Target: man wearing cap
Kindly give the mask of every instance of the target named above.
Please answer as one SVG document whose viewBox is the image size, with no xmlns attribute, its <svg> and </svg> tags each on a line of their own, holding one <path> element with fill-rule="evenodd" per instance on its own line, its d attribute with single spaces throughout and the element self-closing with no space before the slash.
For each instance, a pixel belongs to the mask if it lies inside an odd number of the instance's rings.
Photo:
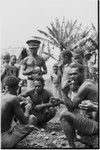
<svg viewBox="0 0 100 150">
<path fill-rule="evenodd" d="M 37 40 L 28 40 L 26 43 L 28 44 L 30 52 L 30 55 L 24 59 L 23 68 L 22 70 L 23 74 L 23 75 L 27 76 L 27 80 L 28 78 L 27 82 L 28 86 L 27 84 L 28 89 L 30 86 L 32 89 L 33 85 L 33 81 L 35 77 L 40 76 L 41 76 L 47 73 L 47 67 L 46 67 L 44 59 L 38 55 L 37 56 L 38 49 L 40 45 L 41 42 Z"/>
</svg>

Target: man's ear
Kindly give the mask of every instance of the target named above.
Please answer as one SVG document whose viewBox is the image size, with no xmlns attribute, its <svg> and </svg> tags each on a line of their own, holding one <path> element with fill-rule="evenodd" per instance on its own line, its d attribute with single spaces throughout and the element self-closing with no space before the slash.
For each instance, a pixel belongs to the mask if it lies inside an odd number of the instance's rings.
<svg viewBox="0 0 100 150">
<path fill-rule="evenodd" d="M 8 90 L 10 88 L 6 85 L 4 85 L 5 90 Z"/>
<path fill-rule="evenodd" d="M 43 89 L 45 85 L 46 84 L 43 84 Z"/>
</svg>

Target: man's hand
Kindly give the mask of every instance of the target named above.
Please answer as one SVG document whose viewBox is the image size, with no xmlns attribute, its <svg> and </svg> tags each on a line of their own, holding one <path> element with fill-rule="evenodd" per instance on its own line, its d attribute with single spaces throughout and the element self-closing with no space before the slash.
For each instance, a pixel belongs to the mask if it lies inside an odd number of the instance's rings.
<svg viewBox="0 0 100 150">
<path fill-rule="evenodd" d="M 42 107 L 42 104 L 35 106 L 35 108 L 33 108 L 37 111 L 40 111 Z"/>
<path fill-rule="evenodd" d="M 93 104 L 94 103 L 89 100 L 86 100 L 84 101 L 78 106 L 82 109 L 84 109 L 90 112 L 94 111 L 95 105 Z"/>
<path fill-rule="evenodd" d="M 40 67 L 35 67 L 33 71 L 33 75 L 35 73 L 40 73 L 41 71 Z"/>
<path fill-rule="evenodd" d="M 32 108 L 32 107 L 31 103 L 28 103 L 25 107 L 25 112 L 29 114 L 29 113 Z"/>
<path fill-rule="evenodd" d="M 50 100 L 51 103 L 55 105 L 58 105 L 62 103 L 62 100 L 51 97 Z"/>
</svg>

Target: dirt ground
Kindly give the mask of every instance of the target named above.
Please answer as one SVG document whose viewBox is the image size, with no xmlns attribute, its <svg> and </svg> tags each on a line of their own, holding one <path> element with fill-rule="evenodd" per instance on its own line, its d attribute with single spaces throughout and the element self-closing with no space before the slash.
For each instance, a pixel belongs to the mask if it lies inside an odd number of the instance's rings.
<svg viewBox="0 0 100 150">
<path fill-rule="evenodd" d="M 59 118 L 60 114 L 62 110 L 66 109 L 64 105 L 61 105 L 60 108 L 57 108 L 57 112 L 55 117 L 51 120 L 48 123 L 46 127 L 42 128 L 41 127 L 39 131 L 33 131 L 24 139 L 19 143 L 17 144 L 16 148 L 48 148 L 52 149 L 57 148 L 67 148 L 69 147 L 68 142 L 60 125 Z M 50 81 L 48 80 L 46 83 L 46 88 L 50 90 L 50 91 L 52 90 Z M 79 148 L 84 148 L 84 144 L 83 144 L 79 142 L 77 143 Z"/>
</svg>

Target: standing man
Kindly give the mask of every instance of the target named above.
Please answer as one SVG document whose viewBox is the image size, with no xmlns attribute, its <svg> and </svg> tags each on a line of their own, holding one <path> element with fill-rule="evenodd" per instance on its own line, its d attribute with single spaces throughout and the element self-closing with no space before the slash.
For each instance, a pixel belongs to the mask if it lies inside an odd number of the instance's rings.
<svg viewBox="0 0 100 150">
<path fill-rule="evenodd" d="M 30 86 L 32 89 L 33 85 L 33 81 L 35 77 L 40 76 L 41 76 L 47 73 L 47 68 L 45 62 L 45 60 L 37 54 L 38 50 L 39 47 L 41 42 L 37 40 L 29 40 L 25 43 L 27 43 L 29 47 L 30 55 L 24 59 L 23 67 L 22 71 L 23 75 L 27 76 L 27 85 L 28 83 L 27 87 L 29 88 Z"/>
<path fill-rule="evenodd" d="M 53 93 L 53 97 L 58 98 L 62 98 L 61 95 L 61 85 L 58 79 L 58 65 L 56 62 L 53 66 L 53 73 L 51 74 L 52 88 Z"/>
<path fill-rule="evenodd" d="M 72 52 L 68 49 L 64 50 L 61 54 L 61 61 L 58 65 L 58 78 L 61 83 L 61 89 L 62 91 L 66 88 L 68 87 L 68 79 L 69 65 L 71 64 L 72 60 Z M 63 92 L 62 95 L 63 97 Z"/>
</svg>

